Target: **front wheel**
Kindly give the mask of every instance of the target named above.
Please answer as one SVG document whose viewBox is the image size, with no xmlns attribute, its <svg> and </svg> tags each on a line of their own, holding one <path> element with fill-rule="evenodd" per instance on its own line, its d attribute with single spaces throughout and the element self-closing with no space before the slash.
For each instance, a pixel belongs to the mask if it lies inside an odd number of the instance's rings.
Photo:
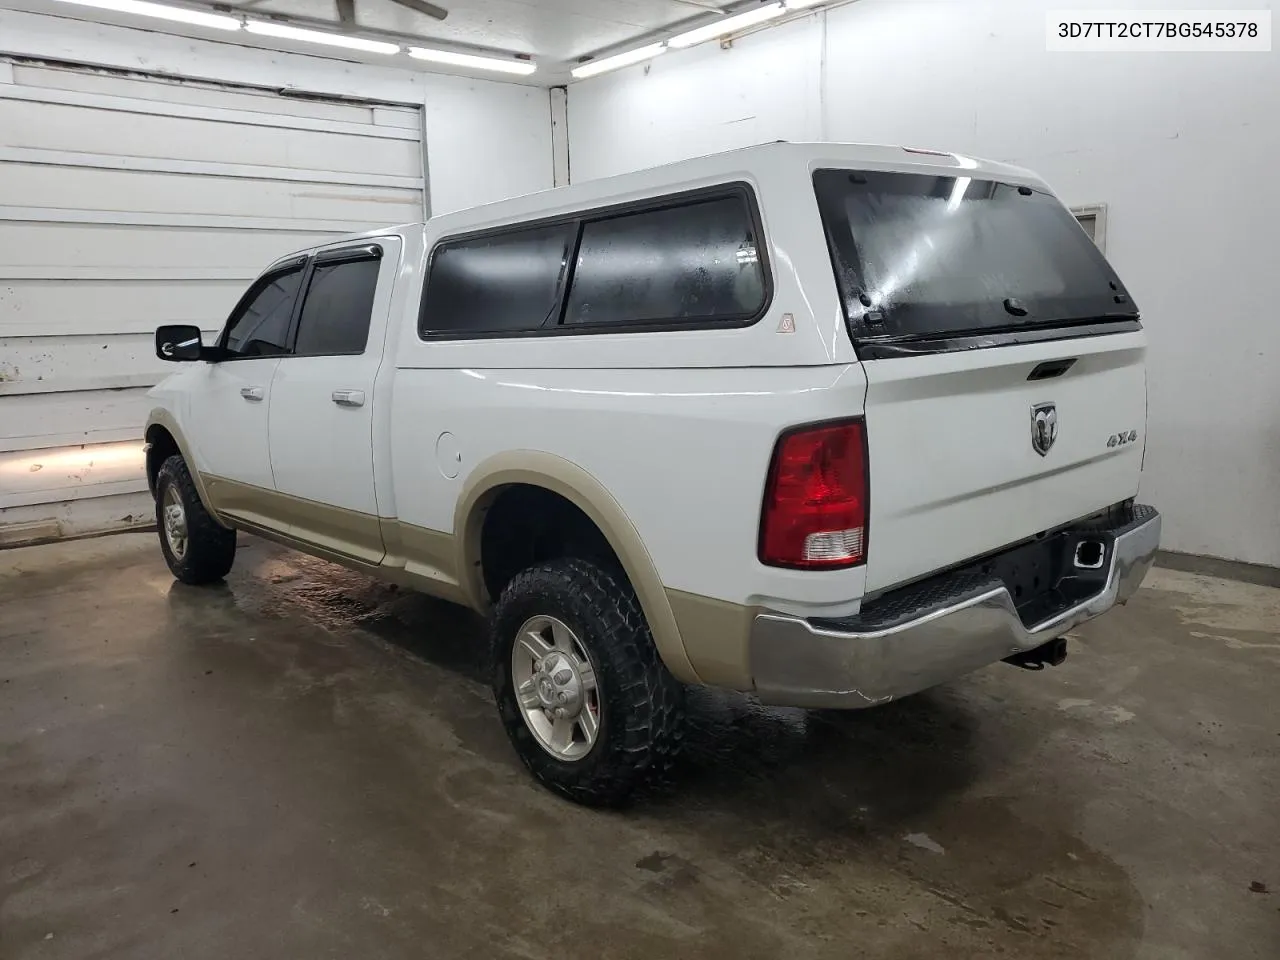
<svg viewBox="0 0 1280 960">
<path fill-rule="evenodd" d="M 173 576 L 181 582 L 194 585 L 215 582 L 224 578 L 233 565 L 236 548 L 236 533 L 217 523 L 204 507 L 184 459 L 177 453 L 165 460 L 158 474 L 155 486 L 157 526 L 163 555 Z"/>
<path fill-rule="evenodd" d="M 514 577 L 499 599 L 494 619 L 494 692 L 506 731 L 522 761 L 541 783 L 572 800 L 589 805 L 612 805 L 622 802 L 638 787 L 659 778 L 670 766 L 680 739 L 683 716 L 683 689 L 661 662 L 636 596 L 625 578 L 578 558 L 565 558 L 531 567 Z"/>
</svg>

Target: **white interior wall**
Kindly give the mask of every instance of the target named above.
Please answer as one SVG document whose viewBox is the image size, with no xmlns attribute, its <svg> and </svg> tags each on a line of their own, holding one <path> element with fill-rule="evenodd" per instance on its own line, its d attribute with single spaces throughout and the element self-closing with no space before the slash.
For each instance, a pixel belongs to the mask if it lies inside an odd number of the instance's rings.
<svg viewBox="0 0 1280 960">
<path fill-rule="evenodd" d="M 571 174 L 579 181 L 761 141 L 826 139 L 930 146 L 1023 164 L 1046 177 L 1068 204 L 1108 204 L 1106 250 L 1142 309 L 1149 334 L 1149 429 L 1142 497 L 1163 509 L 1167 549 L 1280 566 L 1280 337 L 1273 278 L 1280 255 L 1280 180 L 1273 167 L 1280 148 L 1280 54 L 1074 54 L 1045 52 L 1045 11 L 1118 5 L 1092 0 L 862 0 L 739 39 L 726 51 L 712 43 L 569 86 Z M 1125 8 L 1214 7 L 1212 0 L 1127 0 Z"/>
</svg>

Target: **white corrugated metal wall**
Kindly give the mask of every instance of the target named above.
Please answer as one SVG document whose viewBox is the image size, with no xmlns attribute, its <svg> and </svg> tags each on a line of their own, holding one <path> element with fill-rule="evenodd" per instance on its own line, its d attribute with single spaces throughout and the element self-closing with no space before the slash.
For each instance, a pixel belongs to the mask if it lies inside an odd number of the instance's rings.
<svg viewBox="0 0 1280 960">
<path fill-rule="evenodd" d="M 303 98 L 273 91 L 0 59 L 0 544 L 150 523 L 152 510 L 141 466 L 141 426 L 149 409 L 145 391 L 167 373 L 152 351 L 152 331 L 163 322 L 194 322 L 212 334 L 250 281 L 274 257 L 338 234 L 423 218 L 425 194 L 421 107 Z"/>
</svg>

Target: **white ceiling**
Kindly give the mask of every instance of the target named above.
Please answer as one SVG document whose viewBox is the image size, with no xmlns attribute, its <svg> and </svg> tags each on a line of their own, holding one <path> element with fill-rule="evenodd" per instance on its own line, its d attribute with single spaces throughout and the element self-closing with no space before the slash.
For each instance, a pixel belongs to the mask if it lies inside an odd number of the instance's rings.
<svg viewBox="0 0 1280 960">
<path fill-rule="evenodd" d="M 429 64 L 406 57 L 395 58 L 401 68 L 454 73 L 540 85 L 561 84 L 569 79 L 569 69 L 587 55 L 616 52 L 644 38 L 659 38 L 705 22 L 723 9 L 750 4 L 750 0 L 429 0 L 449 12 L 443 21 L 414 11 L 391 0 L 354 0 L 358 29 L 376 38 L 382 32 L 404 44 L 419 38 L 424 46 L 438 45 L 463 52 L 527 55 L 538 61 L 538 73 L 528 77 L 506 77 L 480 71 Z M 53 0 L 0 0 L 0 7 L 226 42 L 230 37 L 221 31 Z M 336 0 L 152 0 L 161 3 L 264 18 L 279 14 L 302 27 L 339 27 Z M 377 55 L 281 39 L 239 33 L 233 43 L 383 65 L 388 61 Z"/>
<path fill-rule="evenodd" d="M 419 37 L 425 47 L 434 43 L 457 50 L 528 55 L 539 61 L 539 72 L 528 78 L 507 77 L 512 81 L 538 84 L 563 83 L 582 56 L 609 52 L 655 33 L 674 33 L 676 25 L 701 23 L 720 11 L 750 0 L 429 0 L 449 11 L 448 17 L 440 21 L 389 0 L 355 0 L 357 26 L 375 37 L 383 31 L 402 41 Z M 51 0 L 0 0 L 0 8 L 19 10 L 223 41 L 228 40 L 226 33 L 175 22 Z M 293 19 L 299 27 L 339 25 L 336 0 L 153 0 L 162 3 L 269 18 L 272 13 Z M 237 44 L 384 64 L 379 56 L 265 37 L 237 35 Z M 399 67 L 440 71 L 439 66 L 397 57 Z M 445 72 L 495 77 L 491 74 L 444 68 Z"/>
<path fill-rule="evenodd" d="M 543 61 L 565 63 L 707 13 L 729 4 L 732 0 L 431 0 L 449 10 L 449 16 L 441 22 L 387 0 L 355 0 L 357 23 L 369 28 L 419 36 L 425 39 L 532 55 Z M 336 7 L 332 0 L 231 0 L 229 6 L 246 12 L 274 13 L 337 21 Z"/>
</svg>

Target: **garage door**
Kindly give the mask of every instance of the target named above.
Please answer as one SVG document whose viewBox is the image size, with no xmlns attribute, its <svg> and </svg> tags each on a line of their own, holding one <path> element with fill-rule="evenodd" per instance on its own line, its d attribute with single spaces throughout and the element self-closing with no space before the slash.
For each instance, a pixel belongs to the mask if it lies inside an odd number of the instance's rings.
<svg viewBox="0 0 1280 960">
<path fill-rule="evenodd" d="M 152 521 L 142 467 L 141 428 L 150 407 L 144 393 L 167 372 L 153 354 L 152 333 L 160 323 L 194 323 L 214 333 L 250 280 L 274 257 L 333 236 L 425 216 L 421 107 L 320 99 L 269 91 L 46 64 L 0 61 L 0 544 L 119 528 Z"/>
</svg>

